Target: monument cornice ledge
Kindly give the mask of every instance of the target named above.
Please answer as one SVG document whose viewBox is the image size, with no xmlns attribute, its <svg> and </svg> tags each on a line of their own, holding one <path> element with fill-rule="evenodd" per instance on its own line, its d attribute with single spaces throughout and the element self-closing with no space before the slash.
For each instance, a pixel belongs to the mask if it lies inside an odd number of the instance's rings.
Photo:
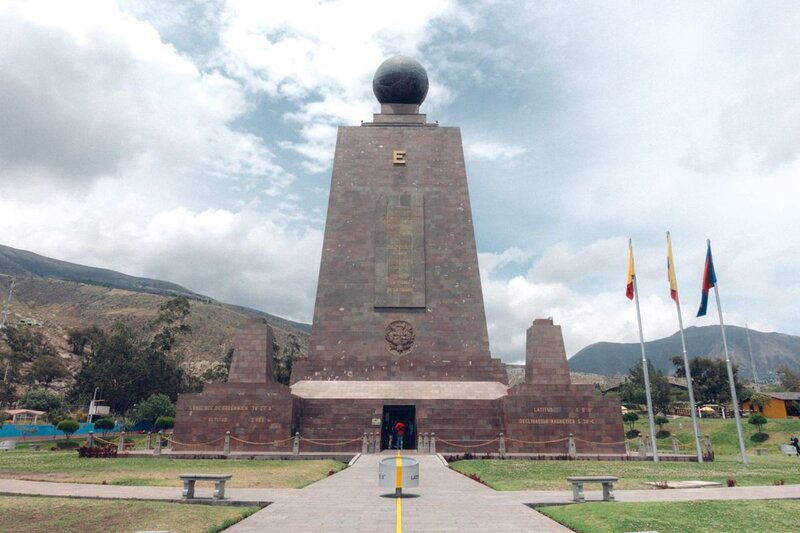
<svg viewBox="0 0 800 533">
<path fill-rule="evenodd" d="M 509 386 L 496 381 L 333 381 L 322 381 L 306 380 L 297 382 L 291 386 L 292 394 L 304 399 L 342 399 L 431 400 L 495 400 L 507 396 Z"/>
</svg>

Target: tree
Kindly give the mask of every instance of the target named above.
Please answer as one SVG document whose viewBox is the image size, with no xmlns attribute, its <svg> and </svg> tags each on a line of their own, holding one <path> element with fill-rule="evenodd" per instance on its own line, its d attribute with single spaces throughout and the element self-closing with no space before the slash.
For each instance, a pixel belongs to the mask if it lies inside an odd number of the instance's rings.
<svg viewBox="0 0 800 533">
<path fill-rule="evenodd" d="M 620 398 L 626 403 L 639 405 L 646 404 L 646 394 L 644 380 L 643 365 L 640 363 L 630 369 L 626 380 L 620 387 Z M 672 397 L 670 385 L 663 373 L 659 370 L 656 370 L 648 361 L 648 372 L 650 380 L 651 396 L 654 408 L 657 411 L 667 412 L 672 404 Z"/>
<path fill-rule="evenodd" d="M 56 356 L 44 355 L 34 359 L 27 377 L 30 382 L 47 387 L 54 381 L 64 378 L 67 374 L 67 369 L 60 357 Z"/>
<path fill-rule="evenodd" d="M 786 366 L 781 366 L 777 372 L 778 380 L 781 391 L 788 392 L 800 392 L 800 373 L 795 372 Z"/>
<path fill-rule="evenodd" d="M 752 410 L 762 413 L 764 409 L 770 400 L 770 396 L 762 393 L 755 392 L 750 394 L 748 399 Z"/>
<path fill-rule="evenodd" d="M 665 432 L 664 425 L 669 424 L 670 420 L 666 416 L 660 415 L 654 416 L 654 423 L 658 426 L 659 430 L 657 436 L 664 437 L 669 435 L 669 432 Z"/>
<path fill-rule="evenodd" d="M 17 399 L 16 390 L 14 384 L 0 381 L 0 406 L 5 405 L 10 405 Z M 1 366 L 0 370 L 2 370 Z"/>
<path fill-rule="evenodd" d="M 726 362 L 722 360 L 702 357 L 697 357 L 690 360 L 690 367 L 694 388 L 695 401 L 699 404 L 708 403 L 715 403 L 719 404 L 731 402 L 730 387 Z M 682 356 L 677 356 L 672 358 L 677 377 L 686 377 Z M 738 368 L 733 364 L 734 381 L 738 397 L 744 397 L 742 387 L 737 378 Z"/>
<path fill-rule="evenodd" d="M 18 355 L 23 361 L 31 361 L 40 356 L 45 355 L 56 355 L 56 350 L 46 338 L 41 331 L 34 330 L 31 326 L 6 326 L 2 331 L 7 343 L 13 354 Z"/>
<path fill-rule="evenodd" d="M 748 422 L 749 424 L 757 426 L 757 433 L 759 434 L 763 433 L 763 426 L 768 422 L 766 417 L 760 414 L 755 414 L 750 416 Z"/>
<path fill-rule="evenodd" d="M 61 396 L 54 392 L 44 389 L 32 389 L 20 398 L 20 406 L 21 408 L 47 412 L 54 411 L 60 411 L 63 407 L 64 402 Z"/>
<path fill-rule="evenodd" d="M 67 418 L 60 421 L 57 426 L 58 430 L 63 432 L 69 442 L 71 436 L 80 428 L 80 424 L 76 420 Z"/>
<path fill-rule="evenodd" d="M 103 438 L 105 436 L 107 431 L 113 430 L 116 426 L 116 422 L 111 418 L 102 418 L 94 422 L 94 428 L 102 431 Z"/>
<path fill-rule="evenodd" d="M 4 355 L 6 360 L 3 370 L 6 382 L 12 384 L 21 382 L 20 369 L 24 363 L 29 363 L 45 356 L 56 356 L 56 351 L 52 344 L 48 341 L 41 331 L 34 330 L 31 326 L 8 326 L 2 329 L 2 335 L 9 349 Z"/>
<path fill-rule="evenodd" d="M 152 342 L 153 348 L 166 352 L 170 352 L 177 345 L 178 341 L 179 335 L 186 335 L 192 332 L 191 328 L 186 322 L 190 314 L 190 304 L 188 299 L 183 296 L 177 296 L 171 298 L 159 306 L 158 315 L 151 323 L 151 328 L 158 331 L 153 338 Z"/>
<path fill-rule="evenodd" d="M 70 346 L 71 350 L 74 355 L 83 356 L 86 348 L 91 347 L 98 337 L 102 334 L 102 330 L 94 325 L 89 327 L 70 329 L 68 333 L 67 341 Z"/>
<path fill-rule="evenodd" d="M 157 431 L 164 430 L 172 429 L 174 426 L 174 417 L 166 416 L 161 416 L 156 419 L 154 426 Z"/>
<path fill-rule="evenodd" d="M 282 348 L 275 344 L 274 347 L 274 376 L 276 381 L 285 385 L 290 384 L 293 361 L 301 354 L 301 346 L 295 334 L 289 333 L 286 337 L 284 346 Z"/>
<path fill-rule="evenodd" d="M 138 402 L 154 393 L 162 393 L 174 399 L 181 388 L 183 381 L 183 372 L 175 360 L 153 346 L 142 333 L 122 324 L 117 323 L 106 333 L 99 337 L 91 354 L 85 357 L 68 396 L 73 403 L 87 403 L 92 397 L 95 387 L 100 387 L 113 412 L 122 413 L 128 410 Z"/>
<path fill-rule="evenodd" d="M 629 424 L 629 428 L 630 432 L 635 432 L 635 422 L 639 420 L 639 415 L 633 412 L 628 412 L 623 414 L 623 422 Z"/>
<path fill-rule="evenodd" d="M 152 394 L 135 408 L 131 414 L 131 417 L 135 422 L 146 421 L 152 422 L 161 417 L 174 417 L 176 412 L 175 406 L 172 402 L 169 397 L 164 394 Z"/>
</svg>

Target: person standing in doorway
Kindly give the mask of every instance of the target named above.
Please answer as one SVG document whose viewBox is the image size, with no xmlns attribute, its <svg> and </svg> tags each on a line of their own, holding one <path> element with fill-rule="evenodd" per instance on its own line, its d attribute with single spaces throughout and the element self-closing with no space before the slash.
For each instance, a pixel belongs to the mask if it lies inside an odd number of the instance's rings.
<svg viewBox="0 0 800 533">
<path fill-rule="evenodd" d="M 394 426 L 395 435 L 396 437 L 397 449 L 402 450 L 403 448 L 403 441 L 405 433 L 406 425 L 402 421 L 398 421 Z"/>
</svg>

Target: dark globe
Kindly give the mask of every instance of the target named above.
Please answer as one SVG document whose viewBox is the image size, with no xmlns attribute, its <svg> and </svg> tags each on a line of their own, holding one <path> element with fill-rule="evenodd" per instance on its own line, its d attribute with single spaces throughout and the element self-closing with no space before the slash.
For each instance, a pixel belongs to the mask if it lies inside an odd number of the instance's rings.
<svg viewBox="0 0 800 533">
<path fill-rule="evenodd" d="M 373 79 L 373 92 L 381 104 L 421 104 L 425 99 L 429 86 L 427 74 L 423 66 L 412 58 L 398 55 L 385 60 L 378 68 Z"/>
</svg>

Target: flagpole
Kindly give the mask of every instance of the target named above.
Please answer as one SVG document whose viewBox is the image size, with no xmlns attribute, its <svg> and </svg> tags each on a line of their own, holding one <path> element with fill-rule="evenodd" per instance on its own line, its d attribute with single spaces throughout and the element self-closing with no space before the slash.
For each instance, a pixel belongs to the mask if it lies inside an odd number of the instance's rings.
<svg viewBox="0 0 800 533">
<path fill-rule="evenodd" d="M 653 462 L 659 462 L 656 437 L 650 384 L 648 367 L 645 350 L 641 317 L 640 311 L 638 286 L 635 271 L 632 277 L 637 316 L 638 327 L 639 333 L 642 358 L 643 374 L 644 378 L 650 433 L 652 445 L 653 458 Z M 629 239 L 629 252 L 632 257 L 632 239 Z"/>
<path fill-rule="evenodd" d="M 730 359 L 725 332 L 717 281 L 714 285 L 714 290 L 718 311 L 721 330 L 727 370 L 730 385 L 732 402 L 734 410 L 738 438 L 742 460 L 743 464 L 747 464 L 747 459 L 739 409 L 737 396 L 735 386 L 734 376 Z M 707 239 L 707 245 L 710 250 L 710 239 Z"/>
<path fill-rule="evenodd" d="M 696 448 L 697 459 L 699 463 L 703 463 L 703 457 L 700 439 L 699 427 L 698 427 L 696 407 L 693 391 L 693 385 L 685 340 L 680 301 L 679 297 L 674 299 L 677 311 L 684 364 L 687 381 L 689 398 Z M 668 230 L 667 235 L 668 243 L 670 247 L 669 252 L 669 260 L 672 261 L 670 232 Z M 675 273 L 674 264 L 671 267 Z"/>
</svg>

